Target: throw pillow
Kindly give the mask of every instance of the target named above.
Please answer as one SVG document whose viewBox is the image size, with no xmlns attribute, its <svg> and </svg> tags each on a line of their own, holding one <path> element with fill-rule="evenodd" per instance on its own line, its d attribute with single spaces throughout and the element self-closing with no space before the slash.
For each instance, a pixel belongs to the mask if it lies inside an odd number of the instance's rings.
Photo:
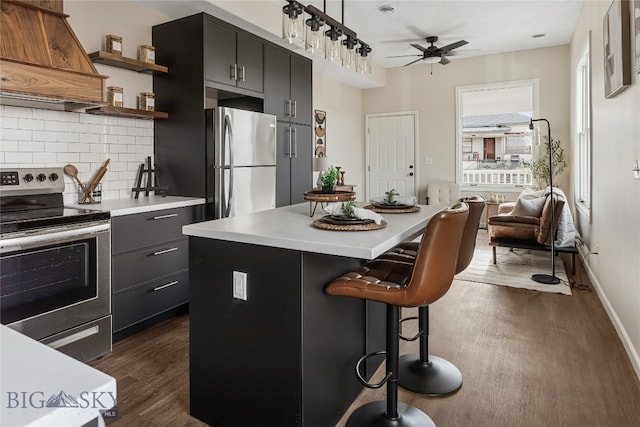
<svg viewBox="0 0 640 427">
<path fill-rule="evenodd" d="M 517 201 L 511 214 L 515 216 L 525 216 L 540 217 L 544 204 L 546 200 L 546 197 L 538 197 L 540 198 L 530 199 L 531 200 L 519 198 Z"/>
</svg>

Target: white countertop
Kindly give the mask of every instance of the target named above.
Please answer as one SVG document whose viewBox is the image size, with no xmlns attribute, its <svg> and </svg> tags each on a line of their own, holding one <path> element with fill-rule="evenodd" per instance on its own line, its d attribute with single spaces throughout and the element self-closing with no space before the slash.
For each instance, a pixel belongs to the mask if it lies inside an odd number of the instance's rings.
<svg viewBox="0 0 640 427">
<path fill-rule="evenodd" d="M 115 406 L 116 390 L 116 382 L 114 378 L 3 325 L 0 325 L 0 391 L 1 395 L 0 412 L 0 426 L 81 426 L 98 417 L 100 409 L 106 410 Z M 62 397 L 63 393 L 67 395 L 67 407 L 47 407 L 48 399 Z M 68 407 L 74 398 L 78 407 Z"/>
<path fill-rule="evenodd" d="M 160 210 L 177 208 L 205 204 L 205 198 L 198 198 L 171 196 L 162 197 L 155 195 L 144 196 L 140 195 L 138 199 L 130 198 L 104 200 L 100 203 L 92 204 L 72 204 L 71 207 L 93 210 L 97 210 L 110 211 L 112 217 L 142 213 Z"/>
<path fill-rule="evenodd" d="M 313 220 L 320 218 L 325 214 L 319 205 L 313 218 L 309 217 L 309 203 L 303 203 L 295 205 L 283 207 L 250 214 L 192 224 L 183 227 L 183 233 L 192 236 L 273 247 L 365 259 L 373 259 L 403 241 L 417 237 L 423 230 L 430 218 L 442 208 L 420 204 L 421 210 L 415 213 L 395 214 L 381 214 L 387 223 L 386 227 L 378 230 L 360 231 L 335 231 L 319 229 L 312 226 Z"/>
</svg>

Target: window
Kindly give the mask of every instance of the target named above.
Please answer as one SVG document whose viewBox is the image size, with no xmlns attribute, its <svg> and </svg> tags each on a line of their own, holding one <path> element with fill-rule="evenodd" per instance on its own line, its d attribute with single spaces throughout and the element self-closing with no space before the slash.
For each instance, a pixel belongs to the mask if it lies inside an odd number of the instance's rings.
<svg viewBox="0 0 640 427">
<path fill-rule="evenodd" d="M 586 43 L 576 67 L 575 73 L 575 80 L 576 84 L 575 91 L 575 132 L 576 132 L 574 140 L 576 156 L 575 161 L 575 178 L 576 182 L 575 195 L 575 199 L 576 207 L 588 216 L 590 215 L 591 199 L 591 130 L 590 125 L 591 119 L 590 76 L 590 44 L 588 35 Z"/>
<path fill-rule="evenodd" d="M 527 80 L 456 88 L 457 105 L 457 179 L 462 187 L 471 186 L 490 191 L 498 189 L 506 190 L 532 184 L 532 178 L 529 167 L 533 159 L 532 140 L 528 128 L 530 121 L 534 114 L 537 94 L 537 80 Z"/>
</svg>

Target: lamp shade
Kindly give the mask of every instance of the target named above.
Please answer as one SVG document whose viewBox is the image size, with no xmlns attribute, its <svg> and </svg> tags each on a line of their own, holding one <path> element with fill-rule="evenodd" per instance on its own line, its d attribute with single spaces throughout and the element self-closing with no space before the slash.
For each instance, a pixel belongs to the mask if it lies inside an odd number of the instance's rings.
<svg viewBox="0 0 640 427">
<path fill-rule="evenodd" d="M 330 163 L 327 157 L 314 157 L 313 160 L 313 170 L 316 171 L 323 171 L 327 169 L 330 165 Z"/>
</svg>

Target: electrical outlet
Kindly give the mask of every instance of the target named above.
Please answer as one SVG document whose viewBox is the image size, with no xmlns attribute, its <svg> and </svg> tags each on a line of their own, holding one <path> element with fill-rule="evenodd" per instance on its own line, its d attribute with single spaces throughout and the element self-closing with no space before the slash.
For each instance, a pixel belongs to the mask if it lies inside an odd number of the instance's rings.
<svg viewBox="0 0 640 427">
<path fill-rule="evenodd" d="M 233 271 L 233 298 L 247 301 L 247 274 L 243 272 Z"/>
</svg>

